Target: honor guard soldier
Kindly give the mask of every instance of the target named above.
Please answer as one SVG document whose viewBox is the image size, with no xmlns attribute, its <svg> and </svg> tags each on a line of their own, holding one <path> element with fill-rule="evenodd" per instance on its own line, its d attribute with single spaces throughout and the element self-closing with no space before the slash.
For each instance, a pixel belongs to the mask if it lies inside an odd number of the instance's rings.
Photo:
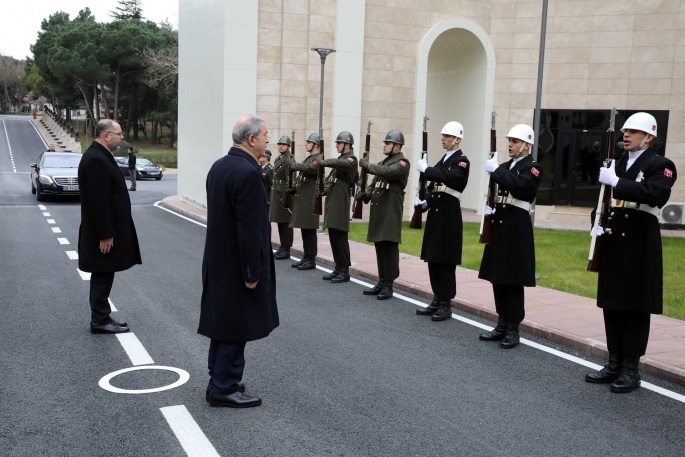
<svg viewBox="0 0 685 457">
<path fill-rule="evenodd" d="M 323 280 L 329 280 L 333 283 L 341 283 L 350 281 L 349 267 L 351 266 L 348 233 L 350 229 L 350 201 L 351 195 L 350 191 L 353 187 L 353 181 L 357 172 L 358 164 L 353 151 L 354 140 L 351 132 L 343 131 L 336 137 L 336 148 L 340 156 L 336 159 L 326 159 L 319 163 L 323 167 L 333 168 L 327 179 L 324 194 L 326 198 L 324 212 L 324 228 L 328 230 L 330 243 L 335 263 L 334 271 L 323 276 Z"/>
<path fill-rule="evenodd" d="M 318 150 L 321 139 L 320 134 L 312 133 L 306 141 L 305 148 L 309 155 L 300 163 L 295 162 L 291 155 L 288 162 L 289 169 L 299 172 L 293 187 L 293 194 L 292 214 L 289 227 L 294 228 L 300 228 L 303 242 L 304 255 L 301 261 L 293 263 L 291 266 L 300 270 L 316 269 L 315 259 L 317 254 L 317 236 L 316 231 L 319 226 L 319 216 L 313 214 L 314 205 L 317 189 L 317 180 L 321 155 Z"/>
<path fill-rule="evenodd" d="M 293 229 L 289 226 L 291 215 L 290 211 L 282 207 L 287 187 L 288 171 L 288 160 L 292 156 L 290 152 L 291 140 L 288 136 L 281 136 L 278 141 L 278 151 L 280 155 L 275 159 L 273 166 L 273 182 L 271 192 L 269 211 L 269 221 L 277 223 L 280 241 L 280 246 L 274 256 L 276 260 L 290 259 L 290 250 L 293 240 Z"/>
<path fill-rule="evenodd" d="M 262 169 L 262 174 L 267 195 L 267 198 L 270 205 L 270 199 L 273 181 L 273 167 L 270 162 L 272 154 L 269 150 L 266 150 L 264 156 L 260 157 L 259 162 Z"/>
<path fill-rule="evenodd" d="M 461 195 L 468 182 L 470 163 L 459 147 L 464 131 L 463 126 L 457 122 L 448 122 L 442 130 L 442 146 L 447 152 L 434 167 L 428 167 L 426 159 L 421 159 L 416 166 L 417 171 L 423 173 L 426 180 L 431 182 L 428 187 L 426 201 L 416 198 L 415 206 L 421 206 L 424 212 L 428 210 L 421 253 L 421 259 L 428 263 L 429 276 L 434 297 L 429 307 L 416 310 L 417 315 L 431 315 L 432 321 L 444 321 L 452 316 L 451 300 L 456 296 L 456 268 L 462 261 L 463 226 L 460 202 Z"/>
<path fill-rule="evenodd" d="M 379 280 L 373 288 L 363 291 L 363 295 L 376 295 L 379 300 L 390 299 L 393 295 L 393 282 L 399 275 L 399 245 L 401 241 L 402 220 L 404 195 L 409 176 L 410 164 L 400 151 L 405 142 L 403 133 L 397 130 L 391 130 L 386 136 L 384 141 L 383 152 L 387 157 L 378 164 L 370 164 L 368 158 L 360 159 L 360 166 L 366 169 L 368 173 L 375 176 L 366 192 L 356 197 L 371 205 L 367 241 L 374 243 L 376 252 Z"/>
<path fill-rule="evenodd" d="M 586 375 L 585 380 L 591 383 L 611 383 L 610 390 L 616 393 L 631 392 L 640 386 L 639 360 L 645 353 L 648 344 L 651 314 L 663 314 L 663 266 L 661 236 L 658 217 L 660 208 L 666 204 L 677 177 L 677 172 L 672 161 L 658 154 L 649 146 L 657 135 L 657 124 L 655 118 L 648 113 L 640 112 L 629 117 L 622 128 L 624 148 L 627 152 L 620 159 L 613 161 L 610 168 L 601 168 L 599 179 L 601 183 L 613 188 L 608 227 L 597 227 L 597 235 L 602 236 L 603 242 L 599 255 L 599 266 L 597 306 L 603 309 L 609 359 L 608 364 L 598 372 Z"/>
<path fill-rule="evenodd" d="M 531 204 L 536 198 L 537 190 L 543 174 L 541 166 L 533 160 L 531 154 L 534 143 L 534 131 L 529 125 L 520 124 L 513 127 L 508 134 L 508 153 L 510 160 L 498 166 L 496 152 L 485 164 L 485 170 L 498 185 L 498 191 L 495 208 L 485 207 L 486 214 L 492 214 L 491 240 L 485 247 L 478 278 L 489 280 L 492 284 L 499 324 L 491 331 L 479 336 L 481 341 L 501 341 L 500 347 L 507 349 L 516 347 L 520 342 L 519 325 L 525 317 L 524 302 L 524 287 L 535 287 L 535 253 L 533 229 L 530 213 Z"/>
</svg>

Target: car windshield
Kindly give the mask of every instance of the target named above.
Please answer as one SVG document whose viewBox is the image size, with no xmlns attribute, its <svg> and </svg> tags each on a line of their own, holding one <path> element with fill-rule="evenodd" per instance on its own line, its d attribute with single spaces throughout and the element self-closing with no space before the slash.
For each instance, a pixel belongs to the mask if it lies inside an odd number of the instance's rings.
<svg viewBox="0 0 685 457">
<path fill-rule="evenodd" d="M 78 168 L 82 156 L 81 154 L 65 155 L 48 155 L 46 154 L 43 159 L 42 168 Z"/>
<path fill-rule="evenodd" d="M 153 165 L 152 162 L 147 159 L 142 158 L 138 158 L 140 159 L 137 159 L 137 164 L 144 165 Z"/>
</svg>

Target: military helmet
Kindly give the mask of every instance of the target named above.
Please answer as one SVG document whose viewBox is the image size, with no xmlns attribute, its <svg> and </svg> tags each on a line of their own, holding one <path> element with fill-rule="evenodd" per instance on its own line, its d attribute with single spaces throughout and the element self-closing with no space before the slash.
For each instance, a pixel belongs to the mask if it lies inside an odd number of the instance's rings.
<svg viewBox="0 0 685 457">
<path fill-rule="evenodd" d="M 398 130 L 392 130 L 387 133 L 384 142 L 389 142 L 397 144 L 403 145 L 405 144 L 405 140 L 404 136 L 402 132 Z"/>
<path fill-rule="evenodd" d="M 269 159 L 273 156 L 272 155 L 271 151 L 267 149 L 266 151 L 265 149 L 265 157 L 266 155 Z"/>
<path fill-rule="evenodd" d="M 291 146 L 291 141 L 289 137 L 284 135 L 285 136 L 281 136 L 278 141 L 277 144 L 284 144 L 290 146 Z"/>
<path fill-rule="evenodd" d="M 318 133 L 313 133 L 309 135 L 306 141 L 309 142 L 316 143 L 314 144 L 320 145 L 321 137 Z"/>
<path fill-rule="evenodd" d="M 350 132 L 346 131 L 341 131 L 338 135 L 335 141 L 335 143 L 344 143 L 352 145 L 354 145 L 354 141 L 353 136 Z"/>
</svg>

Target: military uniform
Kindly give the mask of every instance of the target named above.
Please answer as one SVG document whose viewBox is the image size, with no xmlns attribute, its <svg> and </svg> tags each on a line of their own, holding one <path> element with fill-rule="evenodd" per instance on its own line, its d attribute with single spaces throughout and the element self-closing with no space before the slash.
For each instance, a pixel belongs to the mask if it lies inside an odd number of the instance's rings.
<svg viewBox="0 0 685 457">
<path fill-rule="evenodd" d="M 262 174 L 267 195 L 267 197 L 270 201 L 273 179 L 273 171 L 274 169 L 270 162 L 266 165 L 262 167 Z"/>
<path fill-rule="evenodd" d="M 289 251 L 293 242 L 293 230 L 289 225 L 291 217 L 291 211 L 282 207 L 289 177 L 288 162 L 292 156 L 289 150 L 275 159 L 273 166 L 273 182 L 270 199 L 269 214 L 269 221 L 277 223 L 280 241 L 280 247 L 277 253 L 280 259 L 285 259 L 289 258 Z M 287 137 L 281 137 L 278 144 L 286 144 L 290 145 L 290 139 Z"/>
</svg>

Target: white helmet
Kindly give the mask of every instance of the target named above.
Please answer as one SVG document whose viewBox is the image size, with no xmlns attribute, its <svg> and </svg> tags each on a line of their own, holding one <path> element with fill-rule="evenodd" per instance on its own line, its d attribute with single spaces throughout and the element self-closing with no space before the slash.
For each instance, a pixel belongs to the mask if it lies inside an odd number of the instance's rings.
<svg viewBox="0 0 685 457">
<path fill-rule="evenodd" d="M 453 121 L 446 123 L 441 132 L 442 134 L 454 136 L 458 138 L 463 139 L 463 127 L 461 123 Z"/>
<path fill-rule="evenodd" d="M 629 117 L 622 128 L 621 131 L 625 133 L 625 130 L 629 129 L 641 131 L 654 136 L 655 138 L 657 135 L 657 123 L 655 118 L 651 115 L 647 113 L 643 112 L 638 112 Z"/>
<path fill-rule="evenodd" d="M 505 138 L 514 138 L 533 145 L 534 143 L 534 130 L 529 126 L 525 124 L 518 124 L 511 128 L 511 129 Z"/>
</svg>

